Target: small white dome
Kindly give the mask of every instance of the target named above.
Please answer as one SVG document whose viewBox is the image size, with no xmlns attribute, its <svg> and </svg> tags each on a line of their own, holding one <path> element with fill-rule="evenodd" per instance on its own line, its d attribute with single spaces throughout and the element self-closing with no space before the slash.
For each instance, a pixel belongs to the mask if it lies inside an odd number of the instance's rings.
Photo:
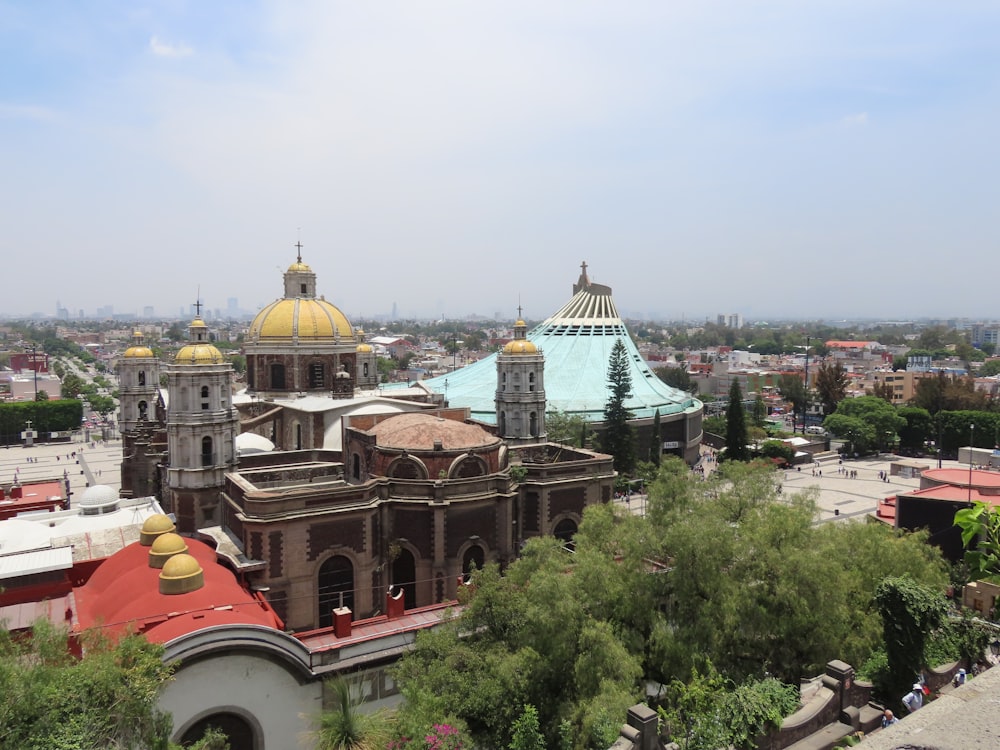
<svg viewBox="0 0 1000 750">
<path fill-rule="evenodd" d="M 119 499 L 118 491 L 108 485 L 94 485 L 84 490 L 77 503 L 84 513 L 89 515 L 110 512 L 117 509 Z"/>
<path fill-rule="evenodd" d="M 246 455 L 274 451 L 275 445 L 272 441 L 258 434 L 250 432 L 238 434 L 235 440 L 236 448 L 241 455 Z"/>
</svg>

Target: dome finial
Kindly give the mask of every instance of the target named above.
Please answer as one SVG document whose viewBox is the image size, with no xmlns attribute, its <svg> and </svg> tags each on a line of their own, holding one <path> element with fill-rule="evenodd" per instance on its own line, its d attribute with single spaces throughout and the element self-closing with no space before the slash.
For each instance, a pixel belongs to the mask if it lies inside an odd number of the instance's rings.
<svg viewBox="0 0 1000 750">
<path fill-rule="evenodd" d="M 301 250 L 303 246 L 300 240 L 294 245 L 297 249 L 297 262 L 300 263 L 302 262 Z"/>
</svg>

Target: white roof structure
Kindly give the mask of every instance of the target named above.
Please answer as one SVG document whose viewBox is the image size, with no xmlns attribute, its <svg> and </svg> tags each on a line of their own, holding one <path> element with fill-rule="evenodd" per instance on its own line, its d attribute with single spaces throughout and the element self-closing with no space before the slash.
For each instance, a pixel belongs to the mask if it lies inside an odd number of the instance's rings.
<svg viewBox="0 0 1000 750">
<path fill-rule="evenodd" d="M 22 553 L 65 548 L 71 552 L 73 562 L 98 559 L 108 556 L 138 539 L 141 526 L 149 516 L 164 513 L 155 497 L 119 499 L 117 509 L 99 514 L 87 514 L 85 506 L 63 511 L 22 514 L 15 518 L 0 521 L 0 560 L 13 555 L 22 559 L 25 565 L 37 565 L 37 558 L 21 558 Z M 16 575 L 23 575 L 30 571 L 23 570 Z"/>
</svg>

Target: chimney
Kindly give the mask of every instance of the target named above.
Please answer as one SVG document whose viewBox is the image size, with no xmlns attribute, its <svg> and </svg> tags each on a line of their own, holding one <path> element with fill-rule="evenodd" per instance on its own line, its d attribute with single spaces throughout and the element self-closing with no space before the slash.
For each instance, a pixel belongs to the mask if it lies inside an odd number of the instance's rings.
<svg viewBox="0 0 1000 750">
<path fill-rule="evenodd" d="M 350 608 L 344 607 L 338 607 L 333 610 L 333 616 L 334 634 L 336 638 L 343 638 L 350 637 L 352 633 L 352 612 Z"/>
<path fill-rule="evenodd" d="M 386 596 L 386 607 L 387 619 L 391 620 L 399 618 L 403 616 L 405 612 L 405 595 L 403 589 L 399 587 L 390 587 Z M 393 596 L 393 588 L 397 589 L 397 593 Z"/>
</svg>

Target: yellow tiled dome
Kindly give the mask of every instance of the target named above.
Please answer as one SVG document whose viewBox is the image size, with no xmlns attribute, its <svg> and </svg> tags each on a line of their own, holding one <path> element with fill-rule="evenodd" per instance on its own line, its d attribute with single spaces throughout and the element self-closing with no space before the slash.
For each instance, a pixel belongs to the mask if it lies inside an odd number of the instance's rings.
<svg viewBox="0 0 1000 750">
<path fill-rule="evenodd" d="M 174 532 L 176 529 L 175 525 L 167 515 L 161 513 L 157 513 L 146 518 L 142 525 L 140 533 L 140 543 L 145 546 L 149 546 L 161 535 L 170 532 Z"/>
<path fill-rule="evenodd" d="M 148 557 L 150 567 L 155 568 L 164 568 L 166 564 L 173 556 L 188 552 L 188 547 L 183 537 L 173 532 L 167 532 L 156 538 L 151 546 Z"/>
<path fill-rule="evenodd" d="M 289 272 L 302 272 L 311 273 L 312 271 L 311 267 L 299 260 L 290 265 L 287 270 Z"/>
<path fill-rule="evenodd" d="M 503 350 L 505 354 L 537 354 L 538 352 L 537 346 L 533 342 L 526 340 L 514 340 L 509 342 L 505 345 Z"/>
<path fill-rule="evenodd" d="M 150 348 L 145 346 L 132 346 L 127 349 L 124 354 L 124 358 L 153 358 L 154 354 Z"/>
<path fill-rule="evenodd" d="M 163 565 L 159 578 L 159 589 L 161 594 L 169 595 L 187 593 L 201 588 L 204 584 L 204 573 L 197 559 L 188 553 L 180 553 L 169 558 Z"/>
<path fill-rule="evenodd" d="M 366 343 L 361 343 L 356 348 L 357 353 L 371 353 L 373 350 L 372 346 Z"/>
<path fill-rule="evenodd" d="M 354 340 L 354 331 L 348 319 L 337 307 L 322 299 L 306 298 L 282 298 L 265 307 L 255 318 L 248 329 L 247 338 L 250 342 L 281 340 Z"/>
<path fill-rule="evenodd" d="M 205 343 L 192 343 L 184 346 L 177 353 L 174 360 L 176 364 L 187 365 L 220 364 L 225 363 L 225 358 L 221 353 L 214 345 Z"/>
</svg>

